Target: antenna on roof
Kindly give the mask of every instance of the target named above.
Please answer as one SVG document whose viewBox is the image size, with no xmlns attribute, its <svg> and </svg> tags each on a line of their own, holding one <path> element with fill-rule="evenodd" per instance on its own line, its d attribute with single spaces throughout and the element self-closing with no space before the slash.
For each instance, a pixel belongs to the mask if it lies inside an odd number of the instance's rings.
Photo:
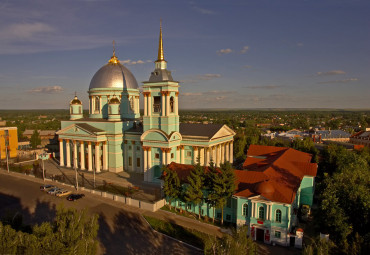
<svg viewBox="0 0 370 255">
<path fill-rule="evenodd" d="M 114 39 L 112 43 L 113 47 L 113 56 L 115 56 L 115 43 Z"/>
</svg>

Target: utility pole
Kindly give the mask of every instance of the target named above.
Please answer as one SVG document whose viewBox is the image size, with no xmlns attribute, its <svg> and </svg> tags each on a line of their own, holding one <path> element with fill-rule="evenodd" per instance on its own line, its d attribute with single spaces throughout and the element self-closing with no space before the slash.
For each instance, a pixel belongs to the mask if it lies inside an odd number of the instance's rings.
<svg viewBox="0 0 370 255">
<path fill-rule="evenodd" d="M 76 190 L 78 190 L 78 176 L 77 169 L 74 163 L 75 174 L 76 182 Z"/>
</svg>

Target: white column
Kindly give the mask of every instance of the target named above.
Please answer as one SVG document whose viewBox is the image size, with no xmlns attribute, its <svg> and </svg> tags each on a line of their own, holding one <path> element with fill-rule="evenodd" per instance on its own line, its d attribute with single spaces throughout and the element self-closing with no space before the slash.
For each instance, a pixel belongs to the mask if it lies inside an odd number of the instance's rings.
<svg viewBox="0 0 370 255">
<path fill-rule="evenodd" d="M 180 163 L 181 162 L 180 155 L 180 146 L 177 146 L 176 151 L 176 163 Z"/>
<path fill-rule="evenodd" d="M 91 142 L 88 142 L 88 171 L 92 171 L 93 170 L 92 165 L 92 149 Z"/>
<path fill-rule="evenodd" d="M 167 164 L 170 164 L 171 162 L 171 149 L 167 149 L 166 154 L 167 160 Z"/>
<path fill-rule="evenodd" d="M 99 142 L 96 142 L 95 145 L 95 168 L 97 173 L 101 172 L 100 171 L 100 149 Z"/>
<path fill-rule="evenodd" d="M 161 116 L 165 116 L 165 109 L 166 111 L 165 106 L 165 97 L 166 99 L 165 94 L 166 93 L 162 92 L 161 101 L 161 112 L 162 112 Z"/>
<path fill-rule="evenodd" d="M 70 145 L 69 140 L 66 140 L 66 146 L 67 166 L 65 167 L 71 167 L 71 160 L 70 156 L 71 158 L 70 151 Z"/>
<path fill-rule="evenodd" d="M 199 163 L 198 162 L 198 156 L 199 154 L 198 147 L 194 146 L 193 149 L 193 153 L 194 151 L 193 156 L 193 164 Z"/>
<path fill-rule="evenodd" d="M 143 156 L 144 162 L 144 181 L 148 181 L 148 152 L 147 148 L 144 148 L 143 146 L 144 154 L 144 158 Z"/>
<path fill-rule="evenodd" d="M 59 141 L 60 153 L 59 151 L 60 159 L 60 166 L 64 166 L 64 146 L 63 141 L 61 138 Z"/>
<path fill-rule="evenodd" d="M 169 116 L 170 112 L 170 101 L 169 103 L 170 99 L 170 92 L 167 92 L 166 95 L 166 116 Z"/>
<path fill-rule="evenodd" d="M 77 141 L 74 140 L 73 143 L 73 166 L 76 168 L 78 168 L 78 156 L 77 145 Z"/>
<path fill-rule="evenodd" d="M 148 116 L 151 116 L 152 108 L 151 98 L 151 94 L 149 92 L 148 99 L 148 107 L 147 112 Z"/>
<path fill-rule="evenodd" d="M 269 205 L 270 207 L 269 219 L 271 222 L 272 218 L 272 204 Z"/>
<path fill-rule="evenodd" d="M 204 165 L 209 166 L 210 158 L 210 152 L 211 148 L 209 147 L 207 148 L 206 149 L 206 164 Z"/>
<path fill-rule="evenodd" d="M 148 181 L 152 181 L 153 177 L 153 174 L 151 169 L 152 167 L 152 160 L 151 162 L 152 158 L 151 147 L 150 148 L 149 146 L 148 151 L 147 158 L 148 156 L 147 163 L 147 167 L 148 175 L 147 173 L 148 177 L 147 176 L 148 180 Z"/>
<path fill-rule="evenodd" d="M 219 146 L 221 146 L 221 163 L 224 163 L 225 161 L 225 144 L 223 143 Z"/>
<path fill-rule="evenodd" d="M 91 108 L 92 106 L 91 110 L 91 114 L 95 114 L 95 97 L 93 96 L 91 96 Z"/>
<path fill-rule="evenodd" d="M 203 167 L 205 165 L 204 154 L 204 147 L 200 147 L 202 148 L 199 148 L 200 162 L 200 163 Z"/>
<path fill-rule="evenodd" d="M 85 156 L 84 141 L 80 141 L 80 160 L 81 170 L 85 170 Z"/>
<path fill-rule="evenodd" d="M 100 95 L 99 97 L 99 114 L 103 113 L 102 112 L 102 99 Z"/>
<path fill-rule="evenodd" d="M 234 141 L 230 142 L 229 146 L 230 146 L 229 150 L 230 154 L 230 160 L 229 158 L 230 163 L 233 163 L 233 142 Z"/>
<path fill-rule="evenodd" d="M 217 152 L 216 155 L 217 161 L 217 165 L 219 168 L 221 161 L 221 145 L 217 145 L 216 148 Z"/>
<path fill-rule="evenodd" d="M 181 153 L 181 162 L 180 160 L 181 164 L 183 164 L 185 163 L 185 153 L 184 146 L 182 146 L 180 147 Z"/>
<path fill-rule="evenodd" d="M 255 203 L 255 218 L 259 218 L 258 212 L 257 203 Z"/>
<path fill-rule="evenodd" d="M 147 94 L 144 94 L 144 116 L 147 116 L 148 114 L 148 98 Z"/>
<path fill-rule="evenodd" d="M 226 143 L 225 146 L 225 151 L 226 149 L 225 156 L 225 161 L 229 161 L 230 162 L 229 154 L 230 156 L 229 149 L 229 143 Z"/>
<path fill-rule="evenodd" d="M 103 144 L 103 170 L 108 170 L 108 164 L 107 149 L 107 142 L 106 140 Z"/>
<path fill-rule="evenodd" d="M 167 164 L 166 159 L 166 153 L 164 148 L 161 148 L 162 156 L 162 165 L 166 165 Z"/>
</svg>

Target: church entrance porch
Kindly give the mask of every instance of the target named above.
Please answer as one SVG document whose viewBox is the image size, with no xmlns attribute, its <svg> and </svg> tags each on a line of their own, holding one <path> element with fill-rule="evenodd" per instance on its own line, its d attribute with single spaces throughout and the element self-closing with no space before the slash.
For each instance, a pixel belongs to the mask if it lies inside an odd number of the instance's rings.
<svg viewBox="0 0 370 255">
<path fill-rule="evenodd" d="M 264 242 L 264 229 L 256 228 L 256 240 L 259 241 Z"/>
</svg>

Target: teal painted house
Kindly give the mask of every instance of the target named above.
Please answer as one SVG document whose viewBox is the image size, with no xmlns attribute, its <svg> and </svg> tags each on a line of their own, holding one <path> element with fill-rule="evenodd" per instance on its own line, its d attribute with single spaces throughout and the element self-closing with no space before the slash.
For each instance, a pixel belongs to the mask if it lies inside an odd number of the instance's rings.
<svg viewBox="0 0 370 255">
<path fill-rule="evenodd" d="M 300 247 L 303 235 L 303 231 L 297 227 L 298 219 L 298 210 L 303 205 L 307 205 L 311 208 L 314 191 L 314 181 L 317 171 L 317 163 L 310 163 L 312 155 L 289 148 L 269 146 L 251 145 L 248 150 L 247 157 L 243 165 L 244 170 L 235 170 L 237 188 L 234 195 L 228 199 L 227 203 L 224 209 L 224 221 L 234 223 L 239 227 L 245 225 L 249 227 L 250 235 L 252 239 L 262 241 L 266 243 L 274 243 L 286 246 L 292 244 L 295 246 Z M 190 172 L 193 166 L 170 163 L 169 169 L 176 171 L 181 181 L 186 183 L 186 179 Z M 174 201 L 173 206 L 179 206 L 184 209 L 198 214 L 198 208 L 196 205 L 179 201 Z M 213 217 L 213 209 L 206 203 L 202 203 L 201 208 L 202 216 Z M 221 219 L 221 210 L 216 209 L 215 213 L 215 217 Z"/>
<path fill-rule="evenodd" d="M 178 106 L 179 94 L 179 83 L 173 79 L 171 73 L 167 68 L 167 63 L 164 58 L 162 32 L 161 27 L 159 42 L 158 55 L 154 70 L 150 75 L 149 80 L 143 83 L 142 93 L 134 76 L 118 59 L 114 51 L 111 60 L 96 72 L 91 81 L 88 92 L 89 96 L 89 114 L 88 118 L 83 118 L 81 101 L 76 96 L 70 103 L 70 120 L 61 122 L 61 130 L 57 132 L 59 137 L 60 157 L 60 165 L 68 168 L 75 167 L 81 170 L 100 172 L 102 171 L 119 172 L 123 171 L 143 174 L 143 181 L 160 183 L 161 166 L 175 162 L 183 164 L 194 164 L 198 158 L 202 165 L 208 165 L 211 159 L 218 165 L 227 161 L 233 162 L 233 141 L 234 131 L 225 125 L 183 124 L 179 122 L 179 110 Z M 140 115 L 139 99 L 141 95 L 144 100 L 144 116 Z"/>
</svg>

